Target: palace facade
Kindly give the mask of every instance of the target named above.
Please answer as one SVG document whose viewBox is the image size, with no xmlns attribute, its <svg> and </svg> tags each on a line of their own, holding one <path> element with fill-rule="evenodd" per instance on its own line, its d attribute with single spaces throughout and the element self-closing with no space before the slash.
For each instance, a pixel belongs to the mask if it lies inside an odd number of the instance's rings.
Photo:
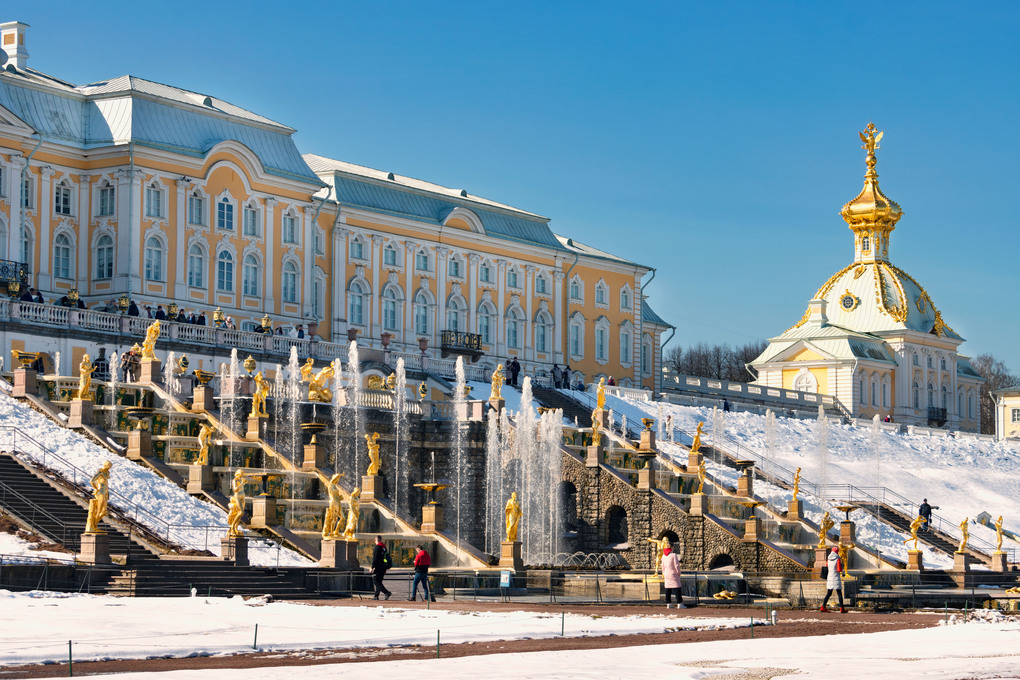
<svg viewBox="0 0 1020 680">
<path fill-rule="evenodd" d="M 298 151 L 293 139 L 294 129 L 217 98 L 127 75 L 78 86 L 29 68 L 25 23 L 0 23 L 3 65 L 0 71 L 0 260 L 26 273 L 24 284 L 37 288 L 49 304 L 75 290 L 88 307 L 115 310 L 118 299 L 132 299 L 139 307 L 174 304 L 187 311 L 204 311 L 210 324 L 217 308 L 244 330 L 255 330 L 266 316 L 288 330 L 301 326 L 311 336 L 339 343 L 355 336 L 362 345 L 442 355 L 461 354 L 493 365 L 516 356 L 530 374 L 547 375 L 554 364 L 569 364 L 577 381 L 613 375 L 619 385 L 658 388 L 661 334 L 671 326 L 650 310 L 641 285 L 652 269 L 552 232 L 547 218 L 459 190 Z"/>
<path fill-rule="evenodd" d="M 783 334 L 771 339 L 768 348 L 750 364 L 758 373 L 757 384 L 827 394 L 839 399 L 857 417 L 889 419 L 898 423 L 980 431 L 980 387 L 984 381 L 958 349 L 963 340 L 945 321 L 926 290 L 909 274 L 892 264 L 889 256 L 890 236 L 903 212 L 898 204 L 884 195 L 879 187 L 875 153 L 883 136 L 871 125 L 860 135 L 867 153 L 864 189 L 840 210 L 854 236 L 854 259 L 819 287 L 802 318 Z"/>
</svg>

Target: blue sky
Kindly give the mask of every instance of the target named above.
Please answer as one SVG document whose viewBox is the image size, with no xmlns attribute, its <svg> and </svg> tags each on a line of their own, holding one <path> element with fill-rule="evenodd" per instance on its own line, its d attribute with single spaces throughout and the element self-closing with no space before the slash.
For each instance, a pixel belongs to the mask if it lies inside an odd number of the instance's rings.
<svg viewBox="0 0 1020 680">
<path fill-rule="evenodd" d="M 878 165 L 883 190 L 905 210 L 891 241 L 890 258 L 926 288 L 947 322 L 968 340 L 960 349 L 971 356 L 990 351 L 1020 373 L 1020 317 L 1014 297 L 1020 248 L 1014 197 L 1020 156 L 1018 34 L 1020 6 L 1014 3 L 885 3 L 878 9 L 856 3 L 783 2 L 643 3 L 560 2 L 472 3 L 208 3 L 198 6 L 174 4 L 47 2 L 8 7 L 0 19 L 29 22 L 30 66 L 78 84 L 127 73 L 214 95 L 297 128 L 296 143 L 303 150 L 460 188 L 550 217 L 555 230 L 658 269 L 647 290 L 658 313 L 679 327 L 673 343 L 722 342 L 736 344 L 777 335 L 798 319 L 818 286 L 852 259 L 852 238 L 837 211 L 860 190 L 865 165 L 857 133 L 872 119 L 885 133 Z"/>
</svg>

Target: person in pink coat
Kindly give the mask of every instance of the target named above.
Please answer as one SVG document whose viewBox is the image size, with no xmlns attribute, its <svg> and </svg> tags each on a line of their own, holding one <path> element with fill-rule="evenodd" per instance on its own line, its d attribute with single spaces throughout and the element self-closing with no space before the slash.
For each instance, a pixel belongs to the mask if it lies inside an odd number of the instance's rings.
<svg viewBox="0 0 1020 680">
<path fill-rule="evenodd" d="M 669 547 L 663 548 L 662 571 L 664 580 L 665 594 L 667 608 L 672 608 L 671 599 L 675 595 L 676 600 L 676 608 L 681 609 L 686 608 L 682 599 L 680 584 L 680 565 L 678 555 Z"/>
</svg>

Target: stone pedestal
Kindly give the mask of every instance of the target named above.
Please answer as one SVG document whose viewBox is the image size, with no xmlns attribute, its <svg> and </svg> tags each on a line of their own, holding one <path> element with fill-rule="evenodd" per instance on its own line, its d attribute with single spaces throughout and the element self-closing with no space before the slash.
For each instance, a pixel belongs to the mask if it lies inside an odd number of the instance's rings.
<svg viewBox="0 0 1020 680">
<path fill-rule="evenodd" d="M 322 539 L 319 566 L 323 568 L 345 570 L 360 570 L 357 554 L 357 542 L 337 539 Z"/>
<path fill-rule="evenodd" d="M 458 421 L 478 421 L 482 420 L 483 414 L 483 407 L 484 401 L 466 401 L 459 404 L 455 404 L 455 415 Z"/>
<path fill-rule="evenodd" d="M 149 430 L 135 429 L 128 432 L 128 440 L 127 457 L 131 460 L 140 460 L 152 457 L 152 451 L 151 434 Z"/>
<path fill-rule="evenodd" d="M 848 520 L 844 520 L 840 522 L 840 543 L 845 545 L 856 544 L 855 522 Z"/>
<path fill-rule="evenodd" d="M 71 401 L 68 423 L 68 427 L 73 428 L 80 428 L 84 426 L 90 426 L 94 425 L 93 404 L 92 400 L 85 400 L 76 398 Z"/>
<path fill-rule="evenodd" d="M 586 467 L 595 468 L 599 467 L 605 461 L 604 448 L 600 445 L 598 446 L 592 445 L 587 447 L 586 452 Z"/>
<path fill-rule="evenodd" d="M 700 466 L 703 461 L 703 454 L 698 453 L 689 452 L 688 456 L 687 471 L 690 473 L 696 473 L 700 467 Z"/>
<path fill-rule="evenodd" d="M 246 440 L 255 441 L 259 439 L 261 432 L 261 419 L 256 416 L 249 416 L 247 422 Z"/>
<path fill-rule="evenodd" d="M 917 551 L 910 550 L 908 553 L 908 570 L 924 571 L 923 558 L 923 552 L 919 550 Z"/>
<path fill-rule="evenodd" d="M 829 551 L 829 547 L 814 547 L 815 556 L 812 571 L 813 578 L 820 579 L 821 577 L 821 571 L 823 567 L 827 566 L 827 559 Z"/>
<path fill-rule="evenodd" d="M 228 536 L 221 539 L 221 558 L 225 561 L 230 561 L 239 566 L 249 566 L 248 551 L 248 539 L 242 536 L 238 536 L 232 537 Z"/>
<path fill-rule="evenodd" d="M 326 452 L 324 446 L 316 441 L 316 442 L 304 445 L 303 450 L 304 456 L 302 464 L 302 468 L 306 470 L 320 468 L 324 467 L 326 460 Z"/>
<path fill-rule="evenodd" d="M 991 556 L 991 562 L 990 567 L 993 572 L 1003 573 L 1007 571 L 1007 567 L 1006 552 L 993 552 Z"/>
<path fill-rule="evenodd" d="M 748 469 L 741 474 L 738 478 L 737 493 L 740 496 L 749 498 L 753 496 L 753 477 L 752 470 Z"/>
<path fill-rule="evenodd" d="M 970 587 L 973 583 L 973 577 L 969 567 L 970 557 L 967 553 L 958 551 L 954 553 L 954 566 L 951 575 L 957 586 L 963 588 Z"/>
<path fill-rule="evenodd" d="M 708 510 L 707 496 L 703 493 L 696 493 L 691 496 L 691 510 L 689 514 L 699 516 L 707 514 Z"/>
<path fill-rule="evenodd" d="M 520 541 L 509 542 L 505 541 L 501 543 L 501 553 L 498 567 L 505 569 L 511 569 L 515 571 L 524 571 L 524 566 L 521 554 L 522 545 Z"/>
<path fill-rule="evenodd" d="M 651 491 L 656 488 L 655 477 L 655 470 L 647 466 L 638 470 L 638 480 L 637 487 L 639 491 Z"/>
<path fill-rule="evenodd" d="M 193 389 L 192 411 L 207 411 L 216 409 L 213 393 L 213 389 L 207 385 L 198 385 Z"/>
<path fill-rule="evenodd" d="M 502 398 L 492 398 L 490 397 L 489 401 L 490 407 L 496 411 L 497 417 L 505 407 L 505 400 Z"/>
<path fill-rule="evenodd" d="M 189 477 L 187 487 L 187 493 L 194 495 L 199 495 L 206 491 L 213 489 L 213 470 L 212 465 L 206 465 L 194 464 L 189 467 Z"/>
<path fill-rule="evenodd" d="M 268 528 L 277 524 L 276 501 L 275 497 L 266 495 L 262 495 L 252 498 L 252 516 L 249 525 L 252 528 Z"/>
<path fill-rule="evenodd" d="M 108 534 L 102 533 L 83 533 L 81 536 L 81 546 L 79 555 L 79 559 L 83 562 L 94 564 L 108 564 L 112 563 L 110 555 L 110 539 Z"/>
<path fill-rule="evenodd" d="M 604 431 L 610 429 L 608 409 L 601 409 L 593 412 L 593 421 L 598 423 L 599 427 Z"/>
<path fill-rule="evenodd" d="M 37 374 L 35 370 L 28 368 L 18 368 L 14 370 L 14 386 L 12 394 L 15 397 L 24 397 L 27 395 L 34 395 L 38 393 Z"/>
<path fill-rule="evenodd" d="M 379 475 L 363 475 L 362 480 L 360 497 L 362 501 L 371 501 L 378 500 L 383 498 L 383 478 Z"/>
<path fill-rule="evenodd" d="M 143 384 L 149 384 L 162 385 L 162 370 L 161 361 L 157 359 L 142 359 L 140 366 L 140 375 L 139 382 Z"/>
<path fill-rule="evenodd" d="M 745 520 L 743 540 L 748 541 L 755 541 L 759 540 L 759 537 L 763 538 L 762 531 L 762 525 L 761 520 L 757 515 Z"/>
<path fill-rule="evenodd" d="M 641 430 L 640 445 L 640 450 L 652 451 L 656 450 L 656 434 L 654 430 L 648 429 Z"/>
<path fill-rule="evenodd" d="M 788 507 L 787 520 L 795 520 L 800 521 L 803 517 L 803 501 L 797 499 L 788 501 Z"/>
<path fill-rule="evenodd" d="M 422 507 L 422 520 L 421 529 L 422 533 L 435 533 L 444 529 L 444 521 L 443 506 L 438 504 L 427 504 Z"/>
</svg>

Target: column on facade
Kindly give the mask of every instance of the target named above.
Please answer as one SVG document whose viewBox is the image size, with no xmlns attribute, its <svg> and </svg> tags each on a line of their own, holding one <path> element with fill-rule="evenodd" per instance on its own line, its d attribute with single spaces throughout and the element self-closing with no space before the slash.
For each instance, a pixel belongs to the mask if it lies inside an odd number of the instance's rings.
<svg viewBox="0 0 1020 680">
<path fill-rule="evenodd" d="M 370 263 L 372 270 L 372 284 L 370 312 L 371 318 L 370 332 L 373 338 L 381 337 L 382 329 L 381 302 L 382 296 L 381 286 L 383 282 L 381 276 L 381 249 L 383 238 L 378 235 L 372 235 L 371 240 Z"/>
<path fill-rule="evenodd" d="M 342 338 L 346 330 L 343 323 L 346 318 L 346 280 L 347 230 L 340 226 L 347 220 L 339 215 L 333 231 L 332 273 L 328 279 L 330 283 L 332 300 L 331 339 L 335 342 Z"/>
<path fill-rule="evenodd" d="M 303 260 L 302 283 L 300 314 L 303 320 L 311 318 L 312 314 L 312 304 L 311 299 L 313 292 L 312 280 L 314 269 L 315 258 L 313 217 L 316 211 L 313 205 L 306 205 L 302 209 L 303 238 L 301 244 L 303 251 Z"/>
<path fill-rule="evenodd" d="M 553 316 L 554 322 L 553 335 L 554 363 L 565 364 L 563 346 L 563 338 L 565 330 L 567 326 L 566 322 L 564 304 L 564 285 L 565 273 L 558 269 L 553 272 L 554 302 L 554 311 Z"/>
<path fill-rule="evenodd" d="M 141 284 L 140 253 L 141 245 L 138 240 L 143 238 L 141 227 L 142 218 L 140 201 L 136 192 L 140 189 L 144 171 L 136 168 L 133 172 L 124 168 L 114 173 L 117 180 L 117 211 L 116 250 L 117 277 L 123 277 L 123 284 L 117 287 L 118 291 L 129 292 L 139 292 Z"/>
<path fill-rule="evenodd" d="M 478 254 L 472 253 L 467 256 L 468 268 L 467 276 L 468 286 L 468 297 L 467 302 L 468 308 L 466 318 L 466 331 L 470 333 L 477 333 L 478 329 L 477 319 L 477 315 L 479 276 L 478 272 L 481 258 Z"/>
<path fill-rule="evenodd" d="M 180 178 L 175 181 L 176 189 L 176 223 L 175 227 L 176 241 L 175 281 L 173 293 L 173 298 L 180 300 L 186 298 L 187 288 L 187 281 L 185 271 L 187 259 L 186 255 L 187 247 L 187 195 L 191 182 L 186 178 Z M 215 265 L 215 256 L 210 252 L 208 275 L 213 273 Z"/>
<path fill-rule="evenodd" d="M 278 204 L 278 200 L 272 197 L 264 198 L 265 214 L 264 228 L 265 242 L 264 282 L 262 288 L 262 309 L 266 312 L 275 312 L 279 307 L 274 304 L 275 289 L 274 282 L 279 271 L 276 267 L 275 210 Z"/>
<path fill-rule="evenodd" d="M 436 278 L 437 282 L 436 297 L 437 309 L 434 333 L 434 339 L 433 344 L 437 344 L 441 336 L 442 330 L 446 328 L 446 300 L 448 265 L 448 260 L 451 250 L 441 246 L 436 248 Z"/>
<path fill-rule="evenodd" d="M 522 344 L 524 350 L 523 354 L 526 360 L 536 361 L 536 350 L 534 344 L 533 319 L 533 302 L 534 280 L 536 269 L 534 265 L 529 264 L 524 266 L 525 272 L 524 294 L 525 300 L 525 338 Z"/>
<path fill-rule="evenodd" d="M 22 250 L 23 208 L 21 196 L 22 186 L 22 172 L 28 162 L 21 153 L 13 152 L 10 156 L 11 177 L 9 183 L 9 190 L 10 220 L 8 226 L 8 237 L 5 254 L 5 259 L 22 262 Z"/>
<path fill-rule="evenodd" d="M 93 292 L 91 283 L 93 279 L 89 272 L 90 240 L 90 216 L 91 212 L 90 195 L 90 177 L 86 174 L 81 174 L 76 177 L 78 184 L 77 217 L 76 257 L 77 263 L 75 269 L 75 287 L 82 291 Z"/>
<path fill-rule="evenodd" d="M 506 326 L 506 320 L 505 316 L 506 312 L 505 301 L 506 278 L 507 268 L 509 263 L 505 260 L 497 260 L 497 292 L 495 301 L 496 311 L 496 341 L 494 344 L 496 348 L 496 353 L 501 359 L 507 356 L 506 336 L 505 332 Z"/>
<path fill-rule="evenodd" d="M 39 223 L 35 247 L 39 254 L 39 268 L 37 280 L 37 285 L 40 290 L 51 290 L 51 259 L 50 252 L 51 248 L 50 227 L 53 200 L 52 185 L 52 178 L 55 172 L 51 166 L 44 166 L 40 172 L 40 188 L 38 206 Z"/>
<path fill-rule="evenodd" d="M 634 329 L 639 329 L 641 325 L 641 317 L 639 316 L 641 308 L 640 304 L 635 303 L 640 292 L 630 294 L 631 304 L 631 309 L 630 318 L 632 326 L 630 354 L 632 379 L 635 385 L 639 386 L 643 385 L 640 356 L 642 339 L 639 333 L 635 333 Z M 635 274 L 631 288 L 632 291 L 640 291 L 640 277 Z"/>
<path fill-rule="evenodd" d="M 414 306 L 413 301 L 415 292 L 413 288 L 414 262 L 416 251 L 419 244 L 409 241 L 405 243 L 405 256 L 404 260 L 405 274 L 405 292 L 404 315 L 403 341 L 406 346 L 410 347 L 414 342 L 413 310 Z"/>
</svg>

